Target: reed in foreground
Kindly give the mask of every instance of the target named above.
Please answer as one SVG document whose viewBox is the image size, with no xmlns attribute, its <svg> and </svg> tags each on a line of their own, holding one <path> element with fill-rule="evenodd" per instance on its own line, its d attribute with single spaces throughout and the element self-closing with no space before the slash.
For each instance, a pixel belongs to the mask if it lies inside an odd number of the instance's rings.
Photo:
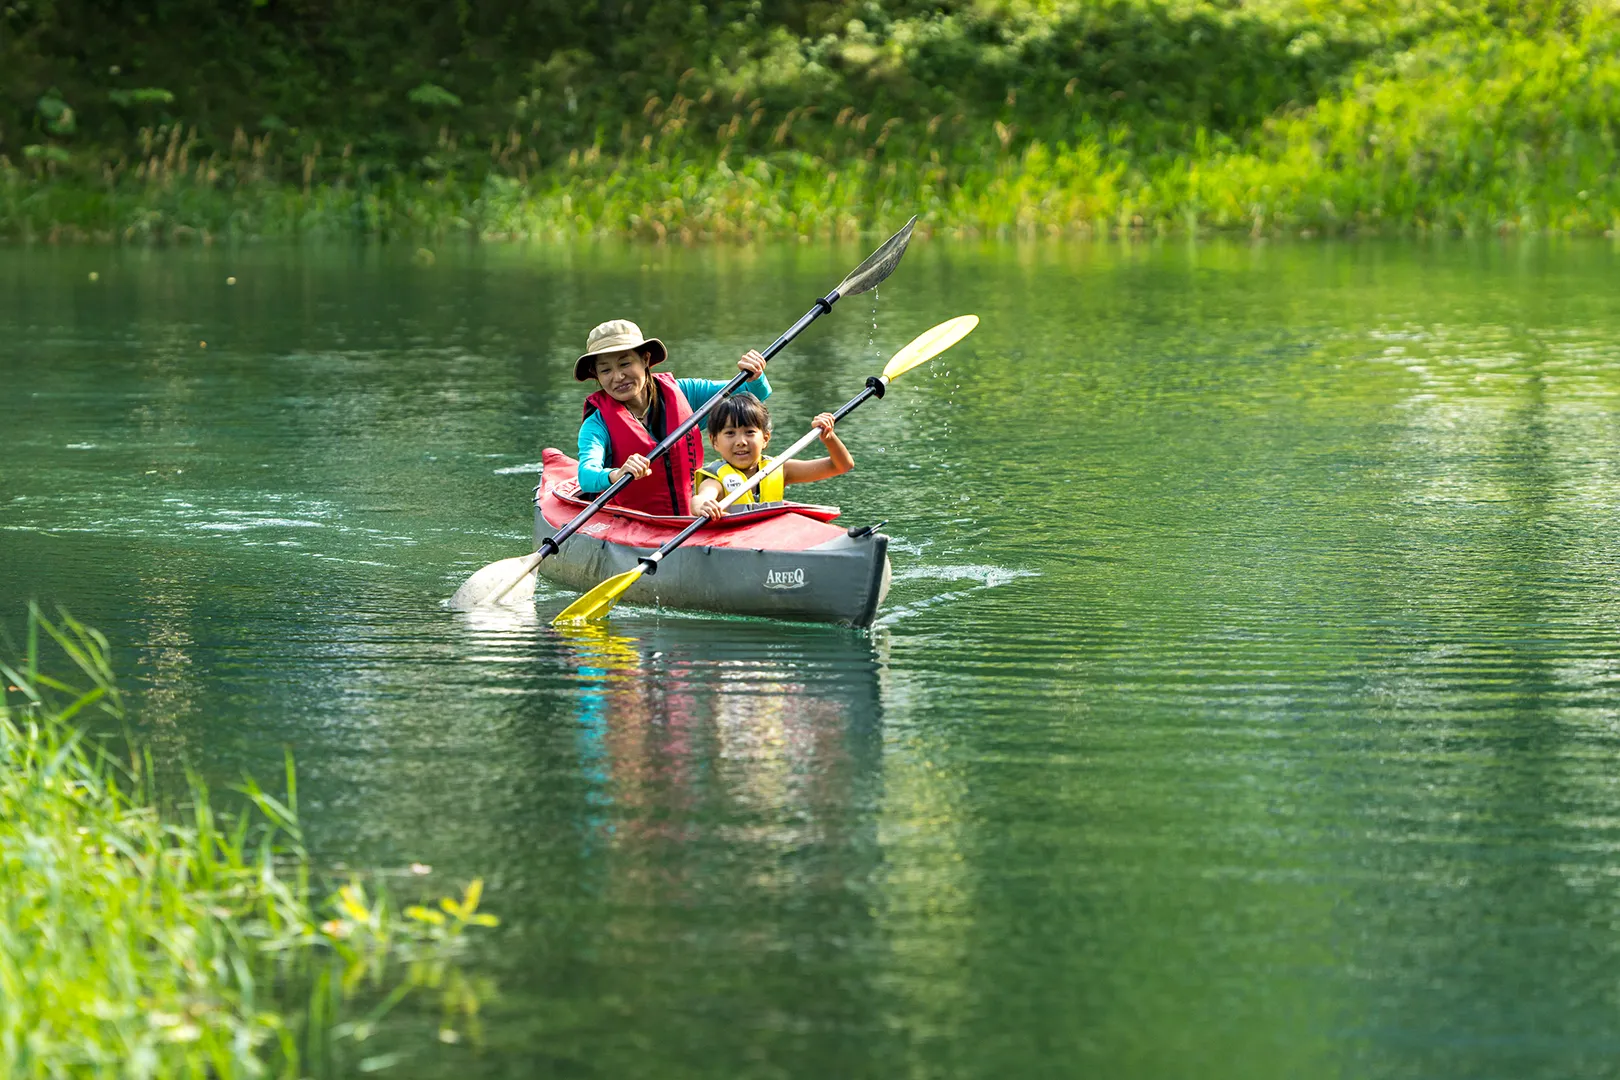
<svg viewBox="0 0 1620 1080">
<path fill-rule="evenodd" d="M 358 878 L 324 891 L 300 841 L 294 776 L 289 766 L 285 799 L 247 782 L 243 812 L 215 810 L 207 787 L 193 776 L 185 809 L 164 807 L 152 787 L 150 762 L 137 754 L 118 760 L 75 725 L 98 712 L 102 721 L 122 721 L 123 708 L 102 635 L 65 616 L 54 622 L 32 609 L 22 659 L 0 666 L 5 685 L 0 701 L 0 901 L 0 1074 L 9 1077 L 309 1076 L 385 1066 L 390 1055 L 368 1051 L 368 1041 L 387 1012 L 414 991 L 431 990 L 442 998 L 441 1039 L 454 1041 L 459 1027 L 476 1029 L 478 1003 L 487 992 L 454 963 L 466 930 L 495 923 L 478 910 L 480 883 L 433 909 L 397 907 Z M 73 675 L 59 678 L 42 668 L 41 652 L 60 651 Z"/>
</svg>

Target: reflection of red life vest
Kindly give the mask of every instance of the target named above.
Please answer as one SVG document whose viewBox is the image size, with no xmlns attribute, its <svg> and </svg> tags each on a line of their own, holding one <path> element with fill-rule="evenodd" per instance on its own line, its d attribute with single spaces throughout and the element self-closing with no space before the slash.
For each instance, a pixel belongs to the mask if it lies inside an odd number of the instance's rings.
<svg viewBox="0 0 1620 1080">
<path fill-rule="evenodd" d="M 701 465 L 703 456 L 701 435 L 695 427 L 671 447 L 665 456 L 652 461 L 650 476 L 631 481 L 613 500 L 615 504 L 652 514 L 689 516 L 694 473 Z M 658 442 L 623 406 L 602 389 L 586 398 L 582 420 L 597 411 L 601 414 L 609 439 L 609 471 L 620 466 L 632 454 L 649 455 Z M 692 409 L 673 376 L 665 373 L 651 373 L 660 401 L 666 431 L 672 430 L 691 415 Z"/>
</svg>

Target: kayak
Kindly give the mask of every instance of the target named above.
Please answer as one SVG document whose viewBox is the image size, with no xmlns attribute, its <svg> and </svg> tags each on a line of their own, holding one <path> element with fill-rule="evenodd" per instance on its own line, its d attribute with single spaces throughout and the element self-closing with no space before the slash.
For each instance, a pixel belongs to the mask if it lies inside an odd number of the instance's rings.
<svg viewBox="0 0 1620 1080">
<path fill-rule="evenodd" d="M 778 501 L 737 509 L 701 530 L 627 590 L 624 597 L 628 602 L 693 610 L 796 621 L 827 622 L 869 627 L 889 588 L 888 537 L 872 529 L 846 529 L 830 523 L 840 514 L 836 507 Z M 691 517 L 654 515 L 609 504 L 563 544 L 559 553 L 539 563 L 538 574 L 565 588 L 584 592 L 610 577 L 633 569 L 641 557 L 649 555 L 691 522 Z M 577 462 L 559 450 L 544 450 L 542 480 L 536 491 L 535 532 L 536 546 L 589 505 L 577 486 Z"/>
</svg>

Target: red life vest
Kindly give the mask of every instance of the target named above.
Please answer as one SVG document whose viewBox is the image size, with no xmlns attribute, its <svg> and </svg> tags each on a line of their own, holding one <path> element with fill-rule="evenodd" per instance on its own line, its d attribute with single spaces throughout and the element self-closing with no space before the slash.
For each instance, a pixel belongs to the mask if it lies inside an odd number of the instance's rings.
<svg viewBox="0 0 1620 1080">
<path fill-rule="evenodd" d="M 613 500 L 615 504 L 652 514 L 689 516 L 693 477 L 703 460 L 702 437 L 695 426 L 671 447 L 665 456 L 651 461 L 651 473 L 648 477 L 632 480 Z M 599 411 L 605 424 L 610 444 L 608 469 L 618 468 L 632 454 L 649 455 L 658 443 L 624 406 L 602 389 L 586 398 L 582 420 Z M 659 372 L 651 375 L 659 395 L 666 431 L 672 430 L 691 415 L 693 410 L 672 375 Z"/>
</svg>

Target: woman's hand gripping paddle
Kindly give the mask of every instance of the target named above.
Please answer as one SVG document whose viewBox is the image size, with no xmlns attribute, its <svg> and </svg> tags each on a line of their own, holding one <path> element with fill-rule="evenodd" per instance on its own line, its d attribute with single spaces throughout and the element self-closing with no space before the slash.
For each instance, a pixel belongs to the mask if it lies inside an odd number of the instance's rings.
<svg viewBox="0 0 1620 1080">
<path fill-rule="evenodd" d="M 627 473 L 599 495 L 573 519 L 542 542 L 530 556 L 509 558 L 484 566 L 460 586 L 449 600 L 450 608 L 465 609 L 489 603 L 497 603 L 526 582 L 525 595 L 532 595 L 532 573 L 542 560 L 557 553 L 563 543 L 634 479 Z M 913 217 L 837 285 L 761 354 L 767 362 L 815 320 L 829 311 L 838 299 L 871 290 L 893 273 L 906 249 L 917 217 Z M 733 394 L 748 378 L 740 371 L 721 391 L 696 410 L 654 447 L 647 457 L 650 462 L 662 456 L 705 417 L 719 402 Z"/>
<path fill-rule="evenodd" d="M 867 379 L 867 388 L 833 413 L 836 420 L 841 420 L 870 397 L 882 397 L 888 384 L 906 372 L 934 358 L 959 341 L 975 328 L 979 321 L 977 316 L 967 315 L 948 320 L 923 333 L 892 357 L 881 374 Z M 605 580 L 573 602 L 553 619 L 553 625 L 578 625 L 604 619 L 619 598 L 645 574 L 656 573 L 659 563 L 710 521 L 705 517 L 698 517 L 651 555 L 642 558 L 635 568 Z M 754 489 L 769 475 L 784 467 L 787 461 L 819 437 L 821 431 L 813 428 L 773 461 L 768 468 L 758 470 L 747 483 L 728 495 L 717 504 L 724 510 Z"/>
</svg>

